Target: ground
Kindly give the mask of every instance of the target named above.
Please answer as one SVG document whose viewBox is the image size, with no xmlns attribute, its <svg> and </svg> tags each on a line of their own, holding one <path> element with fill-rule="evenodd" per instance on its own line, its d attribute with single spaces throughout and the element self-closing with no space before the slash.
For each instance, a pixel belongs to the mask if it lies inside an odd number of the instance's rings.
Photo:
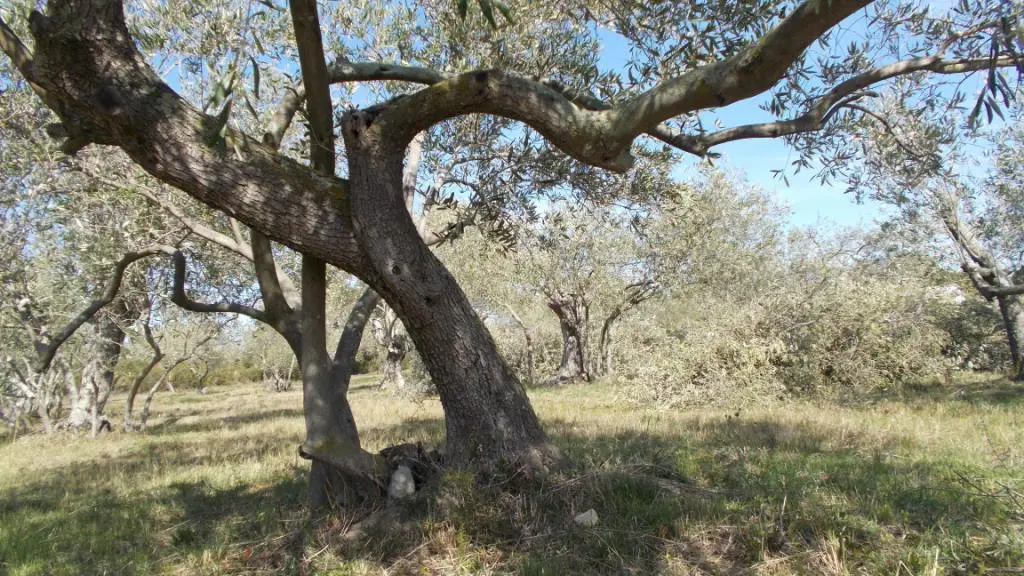
<svg viewBox="0 0 1024 576">
<path fill-rule="evenodd" d="M 94 440 L 71 436 L 5 438 L 0 455 L 0 572 L 12 574 L 650 574 L 990 574 L 1024 572 L 1024 388 L 994 376 L 977 376 L 951 386 L 922 386 L 854 401 L 789 401 L 754 408 L 678 411 L 638 408 L 621 404 L 611 383 L 533 392 L 533 402 L 553 437 L 574 462 L 574 469 L 543 479 L 495 478 L 484 484 L 469 474 L 448 473 L 424 495 L 393 511 L 391 524 L 366 530 L 360 539 L 345 536 L 354 518 L 339 516 L 311 522 L 301 510 L 307 464 L 296 455 L 303 428 L 300 391 L 273 393 L 253 384 L 217 388 L 204 395 L 184 390 L 156 397 L 150 430 L 134 434 L 116 432 Z M 403 442 L 436 442 L 444 432 L 438 402 L 408 403 L 374 389 L 375 375 L 357 379 L 350 396 L 366 446 L 372 450 Z M 574 516 L 593 507 L 599 524 L 584 528 L 573 523 Z"/>
</svg>

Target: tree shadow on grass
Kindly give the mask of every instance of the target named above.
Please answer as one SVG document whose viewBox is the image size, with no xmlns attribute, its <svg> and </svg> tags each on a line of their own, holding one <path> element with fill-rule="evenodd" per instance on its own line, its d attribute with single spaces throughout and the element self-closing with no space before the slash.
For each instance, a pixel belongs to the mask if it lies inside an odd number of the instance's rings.
<svg viewBox="0 0 1024 576">
<path fill-rule="evenodd" d="M 984 405 L 1011 406 L 1024 406 L 1024 382 L 1016 382 L 1004 377 L 996 377 L 976 382 L 966 382 L 952 385 L 935 382 L 910 384 L 874 392 L 865 396 L 847 399 L 850 403 L 875 402 L 901 402 L 909 404 L 934 404 L 954 402 L 978 406 Z"/>
<path fill-rule="evenodd" d="M 281 534 L 282 522 L 293 521 L 301 512 L 306 475 L 303 467 L 284 468 L 257 486 L 232 481 L 232 471 L 266 455 L 270 447 L 279 458 L 284 456 L 274 441 L 241 443 L 231 438 L 213 438 L 200 442 L 155 442 L 146 444 L 129 453 L 53 469 L 0 496 L 0 571 L 30 574 L 145 574 L 166 571 L 166 565 L 184 565 L 189 572 L 207 571 L 244 549 Z M 278 551 L 268 562 L 284 558 Z M 162 481 L 166 477 L 186 479 Z"/>
<path fill-rule="evenodd" d="M 926 570 L 941 547 L 939 562 L 953 572 L 989 567 L 1011 567 L 1024 560 L 1011 544 L 991 544 L 1014 531 L 1007 519 L 1020 516 L 1013 503 L 964 482 L 969 477 L 984 485 L 986 472 L 943 458 L 898 456 L 897 452 L 920 452 L 911 438 L 850 434 L 839 443 L 840 429 L 816 422 L 792 423 L 744 418 L 683 420 L 678 430 L 667 432 L 626 431 L 609 434 L 579 432 L 571 421 L 545 421 L 552 438 L 576 464 L 568 473 L 543 480 L 521 481 L 514 477 L 483 485 L 459 474 L 446 475 L 435 491 L 414 505 L 407 521 L 370 534 L 364 546 L 343 545 L 341 555 L 363 559 L 398 573 L 415 573 L 425 550 L 461 559 L 459 567 L 443 566 L 439 570 L 469 570 L 496 565 L 507 571 L 532 574 L 580 574 L 735 573 L 778 557 L 796 557 L 796 572 L 822 573 L 828 546 L 841 546 L 849 564 L 871 573 L 894 573 L 901 562 L 916 573 Z M 592 508 L 598 513 L 599 525 L 585 528 L 572 522 L 576 514 Z M 443 422 L 425 420 L 412 424 L 416 431 L 440 431 Z"/>
<path fill-rule="evenodd" d="M 195 422 L 184 424 L 179 423 L 181 417 L 175 414 L 167 415 L 161 420 L 155 424 L 149 425 L 143 433 L 153 435 L 173 435 L 191 432 L 204 432 L 231 428 L 247 424 L 283 418 L 294 418 L 301 419 L 303 415 L 302 409 L 272 409 L 238 415 L 220 415 L 213 413 L 205 415 L 199 420 Z M 197 417 L 190 413 L 187 417 Z"/>
<path fill-rule="evenodd" d="M 893 573 L 898 561 L 911 562 L 906 551 L 920 548 L 932 554 L 931 534 L 944 534 L 949 541 L 999 527 L 1012 513 L 1004 502 L 958 483 L 961 474 L 976 477 L 984 473 L 947 461 L 886 457 L 887 445 L 865 437 L 838 444 L 827 425 L 736 418 L 684 420 L 675 430 L 588 433 L 563 420 L 545 422 L 554 440 L 576 464 L 572 470 L 543 479 L 524 479 L 515 475 L 483 482 L 471 474 L 449 472 L 402 508 L 402 521 L 379 526 L 358 542 L 341 539 L 343 517 L 304 530 L 307 548 L 330 550 L 312 570 L 358 561 L 396 573 L 418 573 L 422 563 L 439 573 L 481 571 L 488 568 L 524 574 L 580 574 L 733 573 L 780 554 L 804 559 L 796 571 L 819 571 L 812 563 L 825 537 L 841 537 L 848 562 L 872 573 Z M 0 495 L 0 567 L 15 573 L 48 574 L 188 572 L 289 573 L 302 571 L 304 551 L 290 544 L 304 521 L 305 464 L 285 468 L 255 485 L 230 480 L 232 470 L 263 460 L 280 460 L 292 451 L 274 438 L 227 437 L 185 442 L 164 438 L 125 454 L 53 470 Z M 395 426 L 364 429 L 366 443 L 440 439 L 445 428 L 442 419 L 416 419 Z M 572 518 L 592 507 L 598 514 L 597 526 L 579 527 Z M 988 566 L 1012 566 L 1021 559 L 1006 555 Z M 891 445 L 908 447 L 908 439 L 892 438 Z"/>
</svg>

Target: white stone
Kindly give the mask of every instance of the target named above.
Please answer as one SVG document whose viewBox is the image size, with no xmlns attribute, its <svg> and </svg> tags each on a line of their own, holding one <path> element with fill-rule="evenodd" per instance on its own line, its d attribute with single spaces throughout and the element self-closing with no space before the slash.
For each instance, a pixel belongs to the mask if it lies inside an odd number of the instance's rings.
<svg viewBox="0 0 1024 576">
<path fill-rule="evenodd" d="M 396 468 L 391 477 L 388 489 L 388 498 L 395 500 L 402 499 L 412 495 L 416 490 L 414 477 L 410 468 L 405 465 L 401 465 Z"/>
<path fill-rule="evenodd" d="M 597 525 L 599 521 L 598 515 L 594 509 L 590 509 L 578 515 L 574 518 L 574 522 L 579 525 L 585 527 L 592 527 Z"/>
</svg>

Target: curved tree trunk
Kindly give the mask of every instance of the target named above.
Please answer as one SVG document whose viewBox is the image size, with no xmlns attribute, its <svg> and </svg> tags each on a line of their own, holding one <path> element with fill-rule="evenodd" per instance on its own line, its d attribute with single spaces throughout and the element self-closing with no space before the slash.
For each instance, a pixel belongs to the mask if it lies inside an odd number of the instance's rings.
<svg viewBox="0 0 1024 576">
<path fill-rule="evenodd" d="M 601 329 L 599 345 L 599 363 L 596 372 L 596 376 L 606 376 L 613 373 L 613 331 L 614 325 L 619 316 L 616 312 L 606 318 Z"/>
<path fill-rule="evenodd" d="M 406 383 L 402 370 L 402 363 L 407 355 L 410 347 L 409 338 L 398 330 L 400 323 L 394 312 L 388 307 L 378 305 L 371 322 L 374 339 L 378 345 L 384 352 L 380 362 L 380 369 L 383 374 L 379 384 L 381 389 L 390 391 L 397 394 L 401 394 L 407 391 Z"/>
<path fill-rule="evenodd" d="M 585 298 L 580 295 L 558 292 L 549 295 L 547 306 L 558 316 L 563 345 L 561 360 L 556 374 L 544 381 L 544 385 L 558 385 L 581 381 L 591 381 L 591 376 L 589 363 L 588 344 L 589 306 Z"/>
<path fill-rule="evenodd" d="M 474 465 L 488 470 L 502 462 L 542 469 L 560 457 L 547 438 L 519 380 L 497 351 L 497 347 L 457 282 L 424 243 L 406 207 L 402 187 L 403 143 L 386 142 L 378 125 L 367 135 L 373 120 L 372 112 L 356 111 L 343 116 L 343 132 L 348 153 L 352 215 L 355 233 L 370 265 L 364 278 L 401 318 L 439 392 L 446 418 L 447 457 L 453 465 Z"/>
<path fill-rule="evenodd" d="M 1003 296 L 998 298 L 998 303 L 1003 320 L 1013 363 L 1013 379 L 1024 381 L 1024 358 L 1022 358 L 1022 346 L 1024 346 L 1024 304 L 1019 296 Z"/>
<path fill-rule="evenodd" d="M 497 352 L 497 347 L 460 287 L 419 236 L 404 203 L 401 178 L 404 148 L 432 108 L 426 106 L 417 117 L 381 114 L 388 106 L 348 112 L 343 118 L 350 182 L 322 175 L 335 171 L 314 161 L 319 176 L 235 131 L 245 155 L 216 154 L 208 140 L 216 121 L 190 106 L 162 82 L 133 45 L 120 2 L 53 2 L 46 16 L 34 16 L 35 60 L 19 68 L 44 91 L 47 103 L 60 111 L 68 137 L 62 148 L 71 153 L 91 143 L 117 145 L 151 174 L 226 212 L 303 253 L 316 255 L 359 276 L 389 303 L 403 321 L 437 387 L 446 413 L 449 461 L 457 465 L 538 464 L 557 457 L 558 451 L 550 444 L 519 381 Z M 322 46 L 311 51 L 308 44 L 321 40 L 314 2 L 289 2 L 290 7 L 308 11 L 292 21 L 307 24 L 307 30 L 296 30 L 311 130 L 331 134 L 332 112 L 323 61 L 313 75 L 306 72 L 313 60 L 323 60 Z M 579 153 L 599 165 L 625 167 L 624 143 L 616 142 Z M 487 73 L 479 73 L 450 93 L 459 98 L 467 86 L 490 87 Z M 328 137 L 315 135 L 310 150 L 335 150 Z M 480 105 L 479 98 L 467 100 L 467 112 Z M 400 111 L 401 99 L 389 105 Z M 580 137 L 559 139 L 564 145 Z"/>
<path fill-rule="evenodd" d="M 90 427 L 93 435 L 97 434 L 105 419 L 103 413 L 113 387 L 114 379 L 114 371 L 121 355 L 125 334 L 119 322 L 133 322 L 139 316 L 119 299 L 119 305 L 99 315 L 95 320 L 93 336 L 90 346 L 89 361 L 83 369 L 73 401 L 68 419 L 69 426 L 75 428 Z"/>
<path fill-rule="evenodd" d="M 311 510 L 321 510 L 336 506 L 353 506 L 375 500 L 382 492 L 377 476 L 376 462 L 373 456 L 362 450 L 354 418 L 346 396 L 355 354 L 365 321 L 357 316 L 363 312 L 358 305 L 354 307 L 339 342 L 339 350 L 333 363 L 329 360 L 326 349 L 325 311 L 326 293 L 326 269 L 323 261 L 304 255 L 302 267 L 302 346 L 303 402 L 307 436 L 300 449 L 301 454 L 312 461 L 308 497 Z M 365 293 L 360 302 L 370 299 Z"/>
<path fill-rule="evenodd" d="M 399 334 L 392 337 L 391 341 L 386 349 L 386 353 L 381 361 L 382 378 L 380 385 L 382 389 L 391 391 L 399 394 L 403 393 L 407 390 L 407 386 L 402 369 L 402 364 L 408 352 L 408 345 L 407 340 L 403 335 Z"/>
<path fill-rule="evenodd" d="M 1017 295 L 994 295 L 992 288 L 1005 288 L 1014 286 L 1014 280 L 1000 265 L 994 254 L 984 245 L 972 225 L 961 218 L 958 209 L 959 197 L 952 191 L 938 191 L 935 196 L 938 203 L 938 214 L 961 254 L 962 268 L 980 294 L 989 301 L 996 300 L 1002 317 L 1013 364 L 1013 378 L 1024 381 L 1024 362 L 1021 348 L 1024 344 L 1024 306 Z"/>
</svg>

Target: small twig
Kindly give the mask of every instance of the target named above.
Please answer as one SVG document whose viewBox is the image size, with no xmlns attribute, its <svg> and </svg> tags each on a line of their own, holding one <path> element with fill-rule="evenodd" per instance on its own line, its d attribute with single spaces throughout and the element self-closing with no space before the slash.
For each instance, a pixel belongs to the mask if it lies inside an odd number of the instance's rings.
<svg viewBox="0 0 1024 576">
<path fill-rule="evenodd" d="M 314 559 L 328 549 L 330 545 L 328 544 L 323 546 L 320 550 L 308 557 L 303 559 L 303 564 L 307 565 Z"/>
</svg>

